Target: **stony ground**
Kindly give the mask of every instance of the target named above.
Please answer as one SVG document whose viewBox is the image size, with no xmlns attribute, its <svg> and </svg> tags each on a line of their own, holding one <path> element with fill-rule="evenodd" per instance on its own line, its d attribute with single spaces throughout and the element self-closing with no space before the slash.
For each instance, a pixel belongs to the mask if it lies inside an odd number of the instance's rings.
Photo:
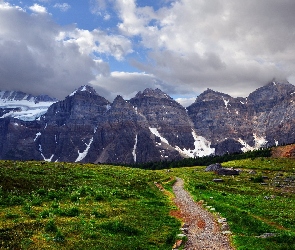
<svg viewBox="0 0 295 250">
<path fill-rule="evenodd" d="M 220 226 L 217 221 L 217 219 L 200 204 L 197 203 L 193 200 L 188 192 L 184 190 L 183 185 L 183 180 L 177 177 L 177 180 L 173 187 L 173 189 L 175 196 L 175 204 L 179 207 L 180 211 L 180 215 L 184 222 L 183 229 L 184 232 L 188 238 L 188 240 L 185 245 L 186 250 L 232 250 L 234 249 L 230 244 L 228 237 L 224 231 L 222 233 Z"/>
</svg>

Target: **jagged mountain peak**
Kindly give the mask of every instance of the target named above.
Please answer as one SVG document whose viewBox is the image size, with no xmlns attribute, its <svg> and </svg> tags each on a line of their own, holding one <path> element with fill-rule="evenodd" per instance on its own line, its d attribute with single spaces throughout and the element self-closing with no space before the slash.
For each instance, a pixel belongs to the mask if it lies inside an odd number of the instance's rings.
<svg viewBox="0 0 295 250">
<path fill-rule="evenodd" d="M 216 100 L 225 98 L 230 99 L 234 98 L 229 95 L 221 92 L 220 92 L 213 90 L 209 88 L 202 93 L 196 98 L 195 103 L 200 102 Z"/>
<path fill-rule="evenodd" d="M 54 102 L 58 101 L 58 99 L 50 97 L 51 96 L 45 95 L 38 95 L 37 97 L 36 95 L 35 101 L 36 103 L 41 102 Z"/>
<path fill-rule="evenodd" d="M 269 82 L 265 85 L 255 90 L 254 92 L 258 90 L 261 90 L 272 89 L 276 90 L 280 92 L 281 91 L 287 90 L 287 91 L 291 89 L 289 88 L 294 88 L 294 85 L 290 84 L 287 80 L 283 80 L 279 81 L 275 79 L 273 79 L 273 80 Z"/>
<path fill-rule="evenodd" d="M 276 100 L 284 98 L 288 96 L 292 93 L 295 92 L 295 86 L 291 84 L 287 81 L 280 81 L 273 80 L 267 84 L 257 89 L 248 96 L 248 101 L 255 103 L 265 101 L 263 102 L 268 102 L 271 100 Z"/>
<path fill-rule="evenodd" d="M 163 98 L 168 99 L 173 99 L 170 96 L 158 88 L 154 89 L 150 88 L 146 88 L 143 92 L 139 91 L 136 95 L 135 98 L 152 97 L 158 98 L 161 99 Z"/>
<path fill-rule="evenodd" d="M 126 103 L 126 102 L 121 95 L 117 95 L 113 102 L 112 106 L 121 105 L 125 103 Z"/>
<path fill-rule="evenodd" d="M 81 86 L 77 89 L 75 90 L 69 95 L 70 97 L 75 95 L 76 93 L 87 92 L 91 94 L 93 94 L 97 95 L 97 94 L 94 88 L 88 85 L 84 85 L 82 86 Z"/>
<path fill-rule="evenodd" d="M 0 99 L 4 101 L 26 101 L 38 103 L 39 102 L 54 102 L 58 100 L 55 98 L 53 98 L 47 95 L 43 95 L 33 96 L 35 95 L 25 93 L 21 91 L 1 91 L 0 89 Z"/>
</svg>

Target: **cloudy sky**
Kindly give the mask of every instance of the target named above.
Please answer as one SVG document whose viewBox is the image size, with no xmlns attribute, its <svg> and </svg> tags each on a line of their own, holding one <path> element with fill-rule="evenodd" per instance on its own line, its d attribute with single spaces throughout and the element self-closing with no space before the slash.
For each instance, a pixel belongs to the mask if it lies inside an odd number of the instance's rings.
<svg viewBox="0 0 295 250">
<path fill-rule="evenodd" d="M 86 84 L 92 84 L 99 94 L 110 100 L 119 94 L 128 99 L 148 87 L 161 89 L 176 99 L 187 104 L 196 98 L 202 91 L 209 88 L 236 96 L 244 96 L 273 79 L 286 79 L 295 84 L 295 0 L 177 0 L 104 0 L 0 0 L 0 90 L 19 90 L 35 94 L 46 94 L 62 99 L 76 88 Z"/>
</svg>

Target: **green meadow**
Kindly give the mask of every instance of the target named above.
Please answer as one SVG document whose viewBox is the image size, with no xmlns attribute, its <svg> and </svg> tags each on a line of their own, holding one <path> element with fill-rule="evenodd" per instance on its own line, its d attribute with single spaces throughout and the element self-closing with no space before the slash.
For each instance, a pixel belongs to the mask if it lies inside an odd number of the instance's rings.
<svg viewBox="0 0 295 250">
<path fill-rule="evenodd" d="M 163 173 L 120 167 L 84 164 L 51 163 L 0 161 L 0 181 L 1 185 L 0 198 L 0 249 L 171 249 L 181 223 L 169 215 L 171 208 L 171 201 L 153 183 L 163 181 L 167 178 Z"/>
<path fill-rule="evenodd" d="M 295 161 L 290 159 L 254 158 L 226 162 L 221 165 L 242 170 L 239 176 L 218 176 L 214 173 L 204 171 L 205 167 L 186 167 L 167 170 L 144 170 L 124 167 L 88 164 L 29 162 L 0 161 L 0 249 L 171 249 L 179 232 L 181 222 L 169 214 L 176 209 L 172 201 L 171 187 L 175 176 L 184 179 L 186 188 L 197 201 L 203 200 L 205 209 L 215 208 L 213 212 L 226 218 L 232 233 L 231 239 L 236 249 L 263 250 L 261 249 L 282 250 L 295 249 Z M 169 192 L 163 192 L 156 187 L 155 182 L 162 184 Z M 213 182 L 218 177 L 224 182 Z M 267 232 L 271 237 L 263 237 Z"/>
<path fill-rule="evenodd" d="M 247 159 L 227 162 L 222 164 L 225 167 L 232 167 L 243 171 L 237 176 L 218 176 L 211 172 L 204 172 L 205 167 L 200 167 L 173 169 L 173 174 L 184 179 L 186 184 L 186 188 L 194 197 L 197 201 L 202 200 L 205 202 L 205 207 L 208 206 L 215 208 L 215 213 L 219 213 L 227 219 L 232 235 L 232 241 L 237 249 L 250 250 L 261 250 L 265 249 L 274 250 L 278 249 L 282 250 L 295 249 L 295 161 L 291 159 L 256 158 L 258 159 Z M 221 178 L 224 182 L 212 182 L 217 178 Z M 263 237 L 267 233 L 273 236 L 267 238 Z"/>
</svg>

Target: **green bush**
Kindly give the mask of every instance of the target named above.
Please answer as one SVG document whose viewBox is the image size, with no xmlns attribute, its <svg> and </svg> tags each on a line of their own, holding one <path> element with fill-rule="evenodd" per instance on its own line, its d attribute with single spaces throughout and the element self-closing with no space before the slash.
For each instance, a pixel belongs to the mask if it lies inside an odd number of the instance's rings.
<svg viewBox="0 0 295 250">
<path fill-rule="evenodd" d="M 45 232 L 57 232 L 58 230 L 57 226 L 56 226 L 54 221 L 52 220 L 50 220 L 50 222 L 49 220 L 45 226 Z"/>
<path fill-rule="evenodd" d="M 71 207 L 71 208 L 64 209 L 60 209 L 60 208 L 55 210 L 54 212 L 59 215 L 62 216 L 70 217 L 74 217 L 79 216 L 80 212 L 79 208 L 75 207 Z"/>
<path fill-rule="evenodd" d="M 24 202 L 24 198 L 19 196 L 14 196 L 14 195 L 10 197 L 9 204 L 12 205 L 22 205 Z"/>
<path fill-rule="evenodd" d="M 8 219 L 16 219 L 20 217 L 20 215 L 18 214 L 13 213 L 9 212 L 7 214 L 6 212 L 5 218 Z"/>
<path fill-rule="evenodd" d="M 259 176 L 251 177 L 250 179 L 252 182 L 257 183 L 263 183 L 264 181 L 264 180 L 262 176 L 263 175 L 257 175 Z"/>
<path fill-rule="evenodd" d="M 116 220 L 117 221 L 108 222 L 101 225 L 102 228 L 113 233 L 120 233 L 125 234 L 130 236 L 139 235 L 140 233 L 141 232 L 137 229 L 124 223 L 124 222 Z"/>
<path fill-rule="evenodd" d="M 65 237 L 62 233 L 61 231 L 57 231 L 57 232 L 53 240 L 57 242 L 61 243 L 65 241 Z"/>
<path fill-rule="evenodd" d="M 48 218 L 49 216 L 49 210 L 45 210 L 41 212 L 40 215 L 41 218 Z"/>
</svg>

